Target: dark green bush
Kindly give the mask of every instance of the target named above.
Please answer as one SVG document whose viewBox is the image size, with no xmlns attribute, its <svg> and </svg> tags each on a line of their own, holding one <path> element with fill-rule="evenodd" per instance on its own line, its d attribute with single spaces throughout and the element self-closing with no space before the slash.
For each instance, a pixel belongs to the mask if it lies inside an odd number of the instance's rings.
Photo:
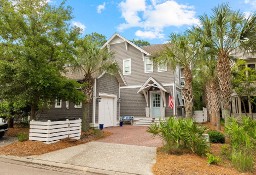
<svg viewBox="0 0 256 175">
<path fill-rule="evenodd" d="M 158 135 L 164 140 L 165 144 L 164 146 L 168 152 L 183 152 L 180 150 L 189 150 L 199 155 L 203 155 L 207 152 L 209 147 L 206 141 L 202 135 L 205 131 L 205 128 L 195 124 L 192 119 L 186 119 L 170 117 L 167 121 L 163 121 L 159 124 L 155 124 L 151 125 L 148 129 L 148 132 L 152 133 L 154 135 Z"/>
<path fill-rule="evenodd" d="M 209 138 L 211 143 L 225 143 L 225 137 L 223 133 L 219 132 L 220 131 L 210 130 L 212 131 L 208 131 Z"/>
</svg>

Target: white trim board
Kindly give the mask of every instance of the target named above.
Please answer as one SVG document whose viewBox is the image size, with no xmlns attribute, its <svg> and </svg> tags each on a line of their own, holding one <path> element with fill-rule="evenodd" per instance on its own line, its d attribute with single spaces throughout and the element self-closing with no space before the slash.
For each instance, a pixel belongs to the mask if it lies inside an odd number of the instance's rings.
<svg viewBox="0 0 256 175">
<path fill-rule="evenodd" d="M 141 85 L 131 85 L 129 86 L 121 86 L 120 89 L 131 89 L 140 88 L 143 86 Z M 161 85 L 166 86 L 174 86 L 174 83 L 164 83 Z"/>
</svg>

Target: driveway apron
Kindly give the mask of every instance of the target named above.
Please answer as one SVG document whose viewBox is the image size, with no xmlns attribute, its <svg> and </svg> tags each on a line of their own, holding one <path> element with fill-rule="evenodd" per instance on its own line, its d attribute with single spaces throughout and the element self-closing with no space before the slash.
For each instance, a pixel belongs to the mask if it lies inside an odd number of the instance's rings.
<svg viewBox="0 0 256 175">
<path fill-rule="evenodd" d="M 155 147 L 150 147 L 130 145 L 109 143 L 99 142 L 92 142 L 85 144 L 76 146 L 57 151 L 34 157 L 35 158 L 41 160 L 69 164 L 86 167 L 103 170 L 110 172 L 113 172 L 109 174 L 117 174 L 121 173 L 134 174 L 148 175 L 152 174 L 151 171 L 152 165 L 155 163 L 156 149 Z"/>
<path fill-rule="evenodd" d="M 152 174 L 151 169 L 154 163 L 155 163 L 156 151 L 157 146 L 161 146 L 163 144 L 159 138 L 153 138 L 150 134 L 146 132 L 147 127 L 130 126 L 126 125 L 124 127 L 120 127 L 104 128 L 105 131 L 108 131 L 113 133 L 112 135 L 106 138 L 96 141 L 52 152 L 43 155 L 35 156 L 33 158 L 44 161 L 55 162 L 85 167 L 101 170 L 109 173 L 105 174 L 131 174 L 148 175 Z"/>
</svg>

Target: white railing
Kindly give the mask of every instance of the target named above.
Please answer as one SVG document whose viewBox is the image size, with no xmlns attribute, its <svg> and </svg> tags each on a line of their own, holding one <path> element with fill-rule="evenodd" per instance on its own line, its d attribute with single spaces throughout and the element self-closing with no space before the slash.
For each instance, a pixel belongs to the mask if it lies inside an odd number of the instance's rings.
<svg viewBox="0 0 256 175">
<path fill-rule="evenodd" d="M 39 121 L 33 121 L 35 120 L 30 121 L 30 123 L 29 140 L 36 141 L 41 141 L 50 144 L 66 138 L 76 139 L 76 140 L 80 139 L 81 133 L 81 119 L 73 120 L 68 120 L 68 119 L 64 121 L 51 121 L 49 120 L 45 122 Z"/>
</svg>

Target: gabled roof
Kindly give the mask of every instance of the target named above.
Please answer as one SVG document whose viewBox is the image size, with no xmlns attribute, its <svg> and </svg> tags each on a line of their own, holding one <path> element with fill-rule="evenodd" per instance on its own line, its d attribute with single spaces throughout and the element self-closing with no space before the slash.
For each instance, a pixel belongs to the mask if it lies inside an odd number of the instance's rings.
<svg viewBox="0 0 256 175">
<path fill-rule="evenodd" d="M 121 86 L 123 86 L 127 85 L 126 80 L 125 82 L 124 76 L 120 73 L 122 72 L 118 71 L 119 72 L 114 75 L 119 83 L 120 83 Z M 104 72 L 99 76 L 96 78 L 99 79 L 107 73 L 108 72 Z"/>
<path fill-rule="evenodd" d="M 78 69 L 72 69 L 72 67 L 66 67 L 65 73 L 61 74 L 64 76 L 70 79 L 76 80 L 79 81 L 84 79 L 84 72 Z M 122 86 L 127 85 L 127 84 L 122 74 L 120 73 L 122 72 L 119 72 L 113 75 L 117 78 L 117 80 Z M 102 77 L 106 72 L 104 72 L 100 74 L 99 73 L 95 73 L 92 75 L 94 79 L 98 79 Z"/>
<path fill-rule="evenodd" d="M 112 40 L 116 37 L 118 37 L 122 39 L 123 41 L 128 43 L 143 53 L 149 56 L 151 54 L 149 53 L 143 49 L 139 47 L 130 41 L 123 37 L 117 33 L 116 33 L 100 48 L 104 48 L 109 44 L 110 44 Z"/>
<path fill-rule="evenodd" d="M 141 93 L 143 90 L 147 90 L 151 88 L 152 87 L 156 87 L 165 92 L 167 92 L 167 91 L 160 82 L 156 81 L 153 77 L 149 77 L 149 78 L 142 86 L 137 93 Z"/>
<path fill-rule="evenodd" d="M 146 51 L 152 55 L 154 55 L 158 54 L 162 51 L 167 47 L 168 47 L 168 44 L 153 44 L 155 45 L 143 46 L 142 49 Z"/>
</svg>

